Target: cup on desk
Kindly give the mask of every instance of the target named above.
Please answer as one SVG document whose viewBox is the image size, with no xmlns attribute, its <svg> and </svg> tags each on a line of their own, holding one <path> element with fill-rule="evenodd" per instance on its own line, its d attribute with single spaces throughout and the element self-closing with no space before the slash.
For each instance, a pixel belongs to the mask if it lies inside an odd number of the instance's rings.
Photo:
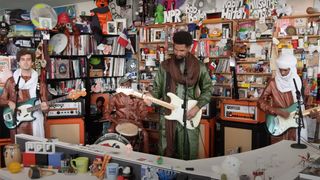
<svg viewBox="0 0 320 180">
<path fill-rule="evenodd" d="M 109 163 L 107 166 L 106 170 L 106 174 L 105 175 L 107 179 L 108 180 L 117 180 L 118 172 L 119 164 L 117 163 Z"/>
<path fill-rule="evenodd" d="M 86 173 L 88 170 L 88 166 L 89 158 L 87 157 L 79 157 L 75 159 L 72 159 L 71 162 L 72 163 L 70 163 L 73 168 L 77 170 L 78 173 Z"/>
</svg>

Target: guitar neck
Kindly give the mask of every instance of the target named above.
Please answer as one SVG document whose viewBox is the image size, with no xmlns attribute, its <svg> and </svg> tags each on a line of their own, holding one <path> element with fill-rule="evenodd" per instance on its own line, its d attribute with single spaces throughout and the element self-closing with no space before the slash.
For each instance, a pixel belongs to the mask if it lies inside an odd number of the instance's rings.
<svg viewBox="0 0 320 180">
<path fill-rule="evenodd" d="M 58 102 L 68 99 L 68 95 L 66 96 L 60 97 L 55 99 L 48 102 L 48 106 L 49 106 L 57 102 Z M 28 112 L 31 112 L 41 109 L 41 105 L 39 104 L 37 105 L 36 105 L 27 109 Z"/>
<path fill-rule="evenodd" d="M 142 93 L 137 92 L 133 92 L 132 95 L 138 97 L 138 98 L 147 99 L 156 104 L 171 110 L 174 110 L 175 108 L 174 106 L 169 103 L 166 102 L 155 98 L 150 96 L 143 95 Z"/>
<path fill-rule="evenodd" d="M 320 109 L 320 107 L 315 107 L 310 109 L 309 109 L 302 112 L 303 116 L 309 115 L 311 112 L 311 111 Z"/>
</svg>

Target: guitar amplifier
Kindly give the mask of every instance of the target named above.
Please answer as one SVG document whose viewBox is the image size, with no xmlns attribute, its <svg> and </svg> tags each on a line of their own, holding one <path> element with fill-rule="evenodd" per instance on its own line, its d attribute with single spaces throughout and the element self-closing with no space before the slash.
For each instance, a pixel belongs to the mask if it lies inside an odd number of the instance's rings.
<svg viewBox="0 0 320 180">
<path fill-rule="evenodd" d="M 54 103 L 54 104 L 49 106 L 48 118 L 49 117 L 71 117 L 78 116 L 82 115 L 82 103 L 80 102 L 60 102 L 58 103 Z"/>
<path fill-rule="evenodd" d="M 255 124 L 265 122 L 265 113 L 257 107 L 257 102 L 255 101 L 235 100 L 223 100 L 221 103 L 221 118 L 222 120 L 238 122 L 249 123 Z"/>
</svg>

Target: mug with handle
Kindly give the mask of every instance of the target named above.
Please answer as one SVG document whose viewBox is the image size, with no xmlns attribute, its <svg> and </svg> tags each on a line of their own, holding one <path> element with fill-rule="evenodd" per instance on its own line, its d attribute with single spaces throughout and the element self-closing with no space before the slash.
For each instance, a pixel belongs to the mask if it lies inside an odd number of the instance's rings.
<svg viewBox="0 0 320 180">
<path fill-rule="evenodd" d="M 88 157 L 77 157 L 79 158 L 72 159 L 70 164 L 71 164 L 72 167 L 77 170 L 78 173 L 86 173 L 88 171 L 88 167 L 89 159 Z"/>
</svg>

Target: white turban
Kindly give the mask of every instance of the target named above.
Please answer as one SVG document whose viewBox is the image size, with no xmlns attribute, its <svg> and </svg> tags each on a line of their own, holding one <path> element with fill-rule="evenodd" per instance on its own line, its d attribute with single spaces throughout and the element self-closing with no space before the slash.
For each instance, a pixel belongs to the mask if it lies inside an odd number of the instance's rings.
<svg viewBox="0 0 320 180">
<path fill-rule="evenodd" d="M 297 64 L 297 60 L 295 56 L 291 54 L 282 54 L 276 61 L 277 68 L 276 73 L 275 80 L 277 88 L 280 92 L 287 92 L 291 91 L 293 96 L 294 102 L 296 102 L 297 101 L 296 96 L 296 90 L 295 85 L 293 79 L 294 79 L 297 85 L 298 90 L 301 92 L 301 89 L 302 85 L 301 80 L 297 73 L 297 69 L 296 66 Z M 288 75 L 284 76 L 282 76 L 279 69 L 287 69 L 290 68 L 290 71 Z"/>
</svg>

